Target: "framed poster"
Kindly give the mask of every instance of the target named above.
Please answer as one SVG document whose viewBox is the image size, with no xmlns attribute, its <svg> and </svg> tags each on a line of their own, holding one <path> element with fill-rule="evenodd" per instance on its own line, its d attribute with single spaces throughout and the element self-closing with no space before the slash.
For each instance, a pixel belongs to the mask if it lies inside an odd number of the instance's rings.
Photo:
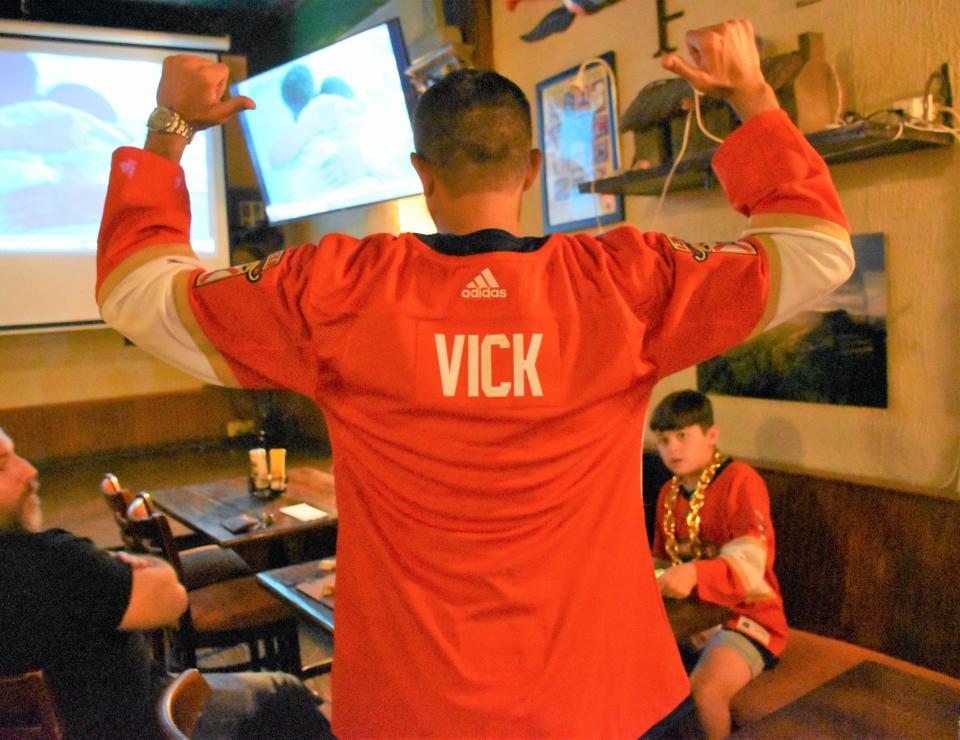
<svg viewBox="0 0 960 740">
<path fill-rule="evenodd" d="M 795 316 L 722 355 L 697 366 L 698 387 L 703 392 L 737 396 L 816 403 L 885 408 L 888 404 L 887 365 L 887 307 L 885 257 L 885 237 L 881 232 L 852 235 L 856 266 L 854 273 L 846 283 L 816 306 Z"/>
<path fill-rule="evenodd" d="M 623 199 L 622 195 L 581 193 L 578 184 L 613 175 L 619 166 L 619 149 L 616 133 L 616 113 L 613 85 L 614 53 L 608 52 L 600 56 L 609 66 L 611 75 L 602 64 L 588 64 L 581 77 L 579 66 L 571 68 L 538 84 L 536 90 L 540 148 L 543 154 L 541 178 L 543 220 L 545 233 L 586 228 L 623 220 Z"/>
</svg>

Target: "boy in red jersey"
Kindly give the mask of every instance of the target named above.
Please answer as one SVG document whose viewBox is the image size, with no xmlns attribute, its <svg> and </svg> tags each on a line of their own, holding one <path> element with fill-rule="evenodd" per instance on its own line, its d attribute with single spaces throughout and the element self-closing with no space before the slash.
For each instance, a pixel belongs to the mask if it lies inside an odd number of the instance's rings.
<svg viewBox="0 0 960 740">
<path fill-rule="evenodd" d="M 768 493 L 762 478 L 750 465 L 732 460 L 717 450 L 718 430 L 714 423 L 712 404 L 705 394 L 690 390 L 669 394 L 654 410 L 650 423 L 660 456 L 675 476 L 662 487 L 656 505 L 656 526 L 653 549 L 654 563 L 667 567 L 658 580 L 661 593 L 668 598 L 688 598 L 695 590 L 701 600 L 728 606 L 734 614 L 728 621 L 694 640 L 699 656 L 691 674 L 691 690 L 697 713 L 709 739 L 726 737 L 731 731 L 730 703 L 734 695 L 764 669 L 773 667 L 786 644 L 787 626 L 780 589 L 773 570 L 775 545 Z"/>
<path fill-rule="evenodd" d="M 599 235 L 520 236 L 520 198 L 537 176 L 541 154 L 531 147 L 530 106 L 521 89 L 495 72 L 456 70 L 425 92 L 414 114 L 415 164 L 438 234 L 326 235 L 318 242 L 271 255 L 257 264 L 205 272 L 189 246 L 189 202 L 179 162 L 191 130 L 218 124 L 254 103 L 245 97 L 223 101 L 226 67 L 187 55 L 167 58 L 157 98 L 163 108 L 143 148 L 116 151 L 100 236 L 97 295 L 104 319 L 143 348 L 210 382 L 247 387 L 283 387 L 311 396 L 324 411 L 336 462 L 339 523 L 333 726 L 336 736 L 640 736 L 684 701 L 690 689 L 660 598 L 641 522 L 640 453 L 649 393 L 660 378 L 715 355 L 812 303 L 847 279 L 853 266 L 846 221 L 825 165 L 783 113 L 762 74 L 750 22 L 733 21 L 687 34 L 692 64 L 672 55 L 663 63 L 702 91 L 728 99 L 745 122 L 718 150 L 713 164 L 733 206 L 752 219 L 737 241 L 698 245 L 624 225 Z"/>
</svg>

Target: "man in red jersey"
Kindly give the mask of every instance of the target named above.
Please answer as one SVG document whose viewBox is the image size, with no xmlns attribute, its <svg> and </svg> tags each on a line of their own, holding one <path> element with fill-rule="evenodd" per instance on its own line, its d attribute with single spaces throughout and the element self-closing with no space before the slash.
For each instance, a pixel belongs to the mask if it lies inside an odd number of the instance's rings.
<svg viewBox="0 0 960 740">
<path fill-rule="evenodd" d="M 416 153 L 412 155 L 438 235 L 326 235 L 320 242 L 277 253 L 254 265 L 204 272 L 189 247 L 189 203 L 179 162 L 190 130 L 216 125 L 254 103 L 245 97 L 223 101 L 226 67 L 186 55 L 166 59 L 157 103 L 179 116 L 149 135 L 144 148 L 116 151 L 100 237 L 97 295 L 104 319 L 143 348 L 210 382 L 247 387 L 284 387 L 313 397 L 325 414 L 336 461 L 339 522 L 333 729 L 338 736 L 640 736 L 680 704 L 690 690 L 661 601 L 645 536 L 639 472 L 644 420 L 651 390 L 660 378 L 715 355 L 820 298 L 848 278 L 853 262 L 844 215 L 825 165 L 783 113 L 762 76 L 750 22 L 733 21 L 687 34 L 692 63 L 673 56 L 663 63 L 703 91 L 730 100 L 745 122 L 717 152 L 713 164 L 733 206 L 752 219 L 737 242 L 701 245 L 624 226 L 600 235 L 519 236 L 520 199 L 537 175 L 541 154 L 532 148 L 529 104 L 517 86 L 495 73 L 461 69 L 425 92 L 413 117 Z"/>
</svg>

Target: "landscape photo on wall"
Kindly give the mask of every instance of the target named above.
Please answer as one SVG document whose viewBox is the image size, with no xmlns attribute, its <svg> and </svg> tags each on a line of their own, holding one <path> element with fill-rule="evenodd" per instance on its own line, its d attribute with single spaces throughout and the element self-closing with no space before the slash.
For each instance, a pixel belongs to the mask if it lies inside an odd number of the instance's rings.
<svg viewBox="0 0 960 740">
<path fill-rule="evenodd" d="M 886 408 L 888 404 L 887 380 L 885 238 L 881 232 L 852 236 L 857 265 L 854 273 L 846 283 L 817 306 L 801 313 L 734 349 L 697 366 L 698 389 L 707 393 L 791 401 Z"/>
</svg>

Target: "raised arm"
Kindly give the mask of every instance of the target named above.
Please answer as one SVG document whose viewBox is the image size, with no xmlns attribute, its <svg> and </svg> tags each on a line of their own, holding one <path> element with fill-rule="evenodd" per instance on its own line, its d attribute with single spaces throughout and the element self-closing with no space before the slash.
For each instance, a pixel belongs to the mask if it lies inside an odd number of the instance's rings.
<svg viewBox="0 0 960 740">
<path fill-rule="evenodd" d="M 182 134 L 150 132 L 143 149 L 125 147 L 115 151 L 98 243 L 96 298 L 104 321 L 142 348 L 206 382 L 222 385 L 236 385 L 232 374 L 202 334 L 190 310 L 187 285 L 191 275 L 204 269 L 190 246 L 189 231 L 190 222 L 189 199 L 179 161 L 188 142 Z M 157 94 L 158 105 L 173 110 L 196 131 L 221 124 L 237 112 L 255 107 L 253 101 L 242 96 L 223 101 L 229 72 L 226 65 L 186 54 L 166 57 Z"/>
<path fill-rule="evenodd" d="M 768 255 L 770 289 L 766 311 L 755 331 L 762 331 L 819 302 L 848 279 L 855 265 L 847 223 L 825 164 L 794 127 L 784 125 L 785 114 L 779 108 L 775 94 L 762 75 L 752 24 L 747 20 L 735 20 L 688 32 L 686 39 L 690 62 L 674 54 L 663 58 L 663 67 L 687 79 L 697 91 L 729 101 L 746 125 L 731 134 L 729 146 L 721 146 L 712 164 L 733 206 L 752 219 L 742 235 L 760 242 Z M 745 170 L 733 160 L 745 141 L 757 152 L 756 162 L 764 164 Z M 784 156 L 783 152 L 799 151 L 804 157 Z"/>
</svg>

